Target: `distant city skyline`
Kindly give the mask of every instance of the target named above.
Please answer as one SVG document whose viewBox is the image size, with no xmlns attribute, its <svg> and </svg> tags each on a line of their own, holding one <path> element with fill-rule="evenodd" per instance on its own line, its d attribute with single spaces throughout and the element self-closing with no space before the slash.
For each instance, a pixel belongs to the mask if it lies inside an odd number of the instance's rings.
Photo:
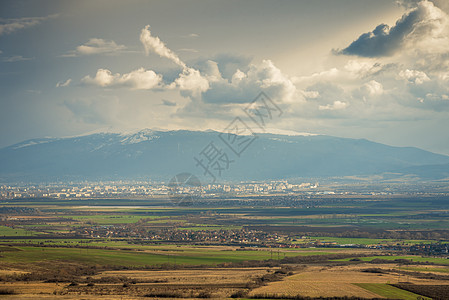
<svg viewBox="0 0 449 300">
<path fill-rule="evenodd" d="M 123 131 L 144 128 L 158 129 L 223 130 L 262 91 L 268 94 L 282 110 L 282 116 L 267 124 L 266 131 L 275 133 L 298 132 L 367 139 L 394 146 L 412 146 L 449 156 L 449 3 L 442 0 L 424 1 L 410 0 L 346 1 L 179 1 L 19 1 L 0 2 L 0 148 L 32 138 L 73 136 L 106 130 Z"/>
</svg>

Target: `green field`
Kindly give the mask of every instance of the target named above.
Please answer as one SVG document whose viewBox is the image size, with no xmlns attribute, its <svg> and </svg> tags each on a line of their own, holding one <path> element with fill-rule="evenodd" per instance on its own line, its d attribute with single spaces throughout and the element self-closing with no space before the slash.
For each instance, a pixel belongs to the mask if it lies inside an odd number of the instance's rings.
<svg viewBox="0 0 449 300">
<path fill-rule="evenodd" d="M 315 240 L 323 242 L 335 242 L 340 245 L 349 244 L 369 245 L 388 244 L 394 244 L 398 243 L 403 244 L 428 244 L 436 241 L 426 240 L 408 240 L 388 239 L 354 238 L 350 238 L 328 237 L 310 237 L 311 240 Z"/>
<path fill-rule="evenodd" d="M 209 230 L 213 230 L 211 231 L 218 230 L 237 230 L 242 229 L 242 226 L 225 225 L 221 226 L 217 225 L 195 225 L 197 226 L 187 227 L 180 227 L 177 229 L 182 230 L 190 230 L 194 231 Z"/>
<path fill-rule="evenodd" d="M 377 283 L 355 283 L 353 284 L 375 293 L 379 295 L 388 299 L 414 300 L 418 299 L 430 300 L 431 298 L 424 297 L 395 287 L 387 284 Z"/>
<path fill-rule="evenodd" d="M 125 215 L 116 215 L 96 215 L 90 216 L 92 215 L 72 216 L 68 218 L 79 221 L 85 223 L 89 222 L 94 223 L 101 225 L 125 224 L 135 223 L 142 219 L 154 219 L 158 217 L 147 216 Z"/>
<path fill-rule="evenodd" d="M 27 230 L 20 228 L 13 228 L 5 226 L 0 226 L 0 236 L 8 237 L 9 236 L 28 236 L 35 235 L 36 233 L 32 231 Z"/>
<path fill-rule="evenodd" d="M 414 262 L 425 262 L 445 265 L 449 265 L 449 259 L 441 258 L 426 257 L 414 256 L 399 256 L 393 255 L 395 256 L 380 256 L 362 257 L 358 258 L 362 261 L 371 261 L 375 259 L 389 260 L 393 261 L 397 259 L 403 259 L 410 260 Z M 345 258 L 347 259 L 343 259 L 335 260 L 336 261 L 348 261 L 351 259 L 349 258 Z"/>
<path fill-rule="evenodd" d="M 153 247 L 152 249 L 126 250 L 116 250 L 73 248 L 34 247 L 22 246 L 12 247 L 9 251 L 3 251 L 0 258 L 0 262 L 17 263 L 21 264 L 32 263 L 58 261 L 76 262 L 90 264 L 124 266 L 134 266 L 157 265 L 168 263 L 174 264 L 176 259 L 176 264 L 201 265 L 201 264 L 212 265 L 228 262 L 238 262 L 250 260 L 267 260 L 271 258 L 276 259 L 281 259 L 285 256 L 312 255 L 322 255 L 329 254 L 328 252 L 306 251 L 290 251 L 280 252 L 279 255 L 274 250 L 272 255 L 270 251 L 254 251 L 248 250 L 238 251 L 214 249 L 210 247 L 199 248 L 189 247 Z"/>
</svg>

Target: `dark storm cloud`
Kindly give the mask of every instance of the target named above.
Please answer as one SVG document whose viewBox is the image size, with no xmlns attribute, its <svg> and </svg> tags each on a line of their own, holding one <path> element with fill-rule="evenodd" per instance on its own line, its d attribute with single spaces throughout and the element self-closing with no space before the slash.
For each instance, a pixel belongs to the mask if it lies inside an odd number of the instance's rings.
<svg viewBox="0 0 449 300">
<path fill-rule="evenodd" d="M 385 24 L 380 24 L 372 31 L 361 35 L 358 39 L 353 42 L 345 49 L 336 51 L 337 54 L 351 55 L 355 55 L 363 57 L 375 57 L 388 56 L 392 55 L 401 48 L 407 38 L 414 30 L 416 25 L 426 17 L 427 10 L 423 6 L 413 9 L 396 22 L 396 24 L 391 28 Z"/>
</svg>

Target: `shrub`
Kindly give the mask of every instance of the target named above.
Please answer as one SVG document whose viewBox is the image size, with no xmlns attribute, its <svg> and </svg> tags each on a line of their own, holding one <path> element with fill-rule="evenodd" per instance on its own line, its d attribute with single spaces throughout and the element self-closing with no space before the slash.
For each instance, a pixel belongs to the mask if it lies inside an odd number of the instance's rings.
<svg viewBox="0 0 449 300">
<path fill-rule="evenodd" d="M 247 297 L 248 291 L 244 290 L 239 290 L 235 292 L 231 295 L 231 298 L 242 298 Z"/>
<path fill-rule="evenodd" d="M 6 288 L 0 288 L 0 295 L 14 295 L 18 293 L 12 289 Z"/>
</svg>

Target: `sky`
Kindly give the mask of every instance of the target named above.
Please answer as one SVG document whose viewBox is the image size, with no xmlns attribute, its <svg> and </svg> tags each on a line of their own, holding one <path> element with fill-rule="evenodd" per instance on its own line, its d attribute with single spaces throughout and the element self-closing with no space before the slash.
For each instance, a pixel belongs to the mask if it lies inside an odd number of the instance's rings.
<svg viewBox="0 0 449 300">
<path fill-rule="evenodd" d="M 6 1 L 0 1 L 0 148 L 28 139 L 47 137 L 64 137 L 104 131 L 124 132 L 144 128 L 159 130 L 187 129 L 192 130 L 222 130 L 249 105 L 260 92 L 265 92 L 282 110 L 282 116 L 271 121 L 264 130 L 275 133 L 310 133 L 352 138 L 362 138 L 395 146 L 413 146 L 449 156 L 449 3 L 444 0 L 425 1 L 365 0 L 269 1 L 260 0 L 124 1 L 105 0 L 73 1 Z"/>
</svg>

